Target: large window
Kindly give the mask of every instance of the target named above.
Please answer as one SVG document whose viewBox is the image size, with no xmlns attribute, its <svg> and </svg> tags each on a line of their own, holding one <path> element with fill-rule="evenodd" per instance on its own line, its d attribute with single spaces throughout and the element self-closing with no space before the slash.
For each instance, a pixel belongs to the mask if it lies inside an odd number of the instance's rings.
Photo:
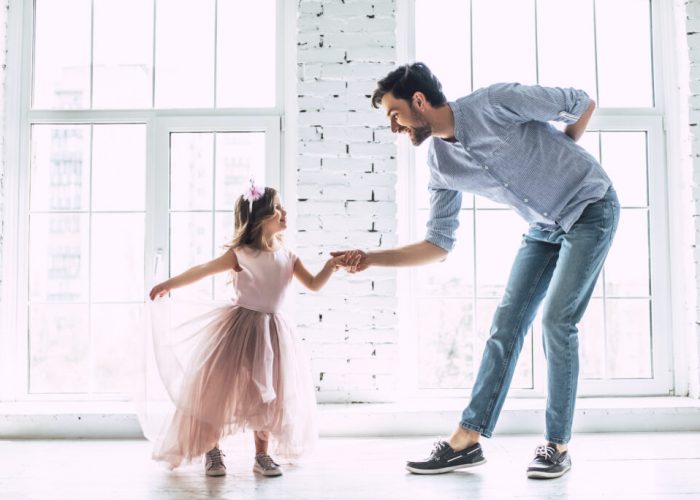
<svg viewBox="0 0 700 500">
<path fill-rule="evenodd" d="M 672 387 L 667 356 L 670 334 L 666 318 L 667 251 L 663 237 L 666 219 L 661 95 L 654 73 L 656 1 L 646 0 L 453 0 L 437 3 L 426 0 L 415 0 L 415 60 L 426 63 L 442 81 L 448 100 L 454 100 L 478 88 L 502 81 L 581 88 L 598 102 L 598 110 L 581 144 L 599 159 L 617 189 L 622 208 L 621 219 L 616 239 L 580 327 L 581 394 L 667 394 Z M 508 208 L 471 194 L 463 198 L 457 246 L 445 263 L 416 270 L 412 277 L 411 298 L 416 324 L 413 355 L 419 368 L 413 379 L 413 387 L 426 394 L 452 393 L 472 387 L 496 306 L 503 291 L 510 267 L 527 224 Z M 540 326 L 537 318 L 524 346 L 512 386 L 516 395 L 543 395 L 545 381 Z M 414 152 L 415 171 L 411 229 L 415 238 L 423 237 L 429 208 L 427 187 L 426 144 Z M 624 36 L 620 35 L 620 20 L 624 18 Z"/>
<path fill-rule="evenodd" d="M 13 399 L 123 399 L 135 389 L 136 357 L 145 342 L 145 295 L 155 280 L 216 256 L 233 234 L 233 201 L 252 176 L 260 183 L 279 183 L 281 92 L 278 85 L 281 62 L 281 1 L 195 0 L 37 0 L 25 3 L 21 16 L 24 72 L 18 76 L 21 101 L 19 168 L 8 171 L 8 180 L 17 184 L 17 216 L 5 229 L 17 251 L 4 254 L 17 274 L 6 277 L 3 286 L 14 290 L 3 303 L 11 330 L 2 332 L 1 346 L 12 349 L 11 366 L 3 366 L 3 393 Z M 224 298 L 226 279 L 203 282 L 180 295 L 184 297 Z"/>
</svg>

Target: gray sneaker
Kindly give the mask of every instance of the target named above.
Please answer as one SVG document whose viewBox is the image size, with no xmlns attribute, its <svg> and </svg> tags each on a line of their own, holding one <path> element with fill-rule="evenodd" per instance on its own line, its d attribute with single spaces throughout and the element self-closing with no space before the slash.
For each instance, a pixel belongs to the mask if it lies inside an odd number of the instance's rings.
<svg viewBox="0 0 700 500">
<path fill-rule="evenodd" d="M 283 472 L 279 465 L 273 461 L 269 455 L 265 453 L 260 453 L 255 456 L 255 461 L 253 469 L 254 472 L 261 474 L 265 476 L 280 476 Z"/>
<path fill-rule="evenodd" d="M 223 461 L 224 454 L 218 447 L 214 447 L 214 448 L 207 452 L 205 456 L 205 474 L 208 476 L 222 476 L 226 474 L 226 467 Z"/>
</svg>

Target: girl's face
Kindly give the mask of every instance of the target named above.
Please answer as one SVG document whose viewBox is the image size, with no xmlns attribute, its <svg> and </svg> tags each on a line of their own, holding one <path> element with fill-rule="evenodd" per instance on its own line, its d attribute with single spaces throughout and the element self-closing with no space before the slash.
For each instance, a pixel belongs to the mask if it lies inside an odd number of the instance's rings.
<svg viewBox="0 0 700 500">
<path fill-rule="evenodd" d="M 263 223 L 263 232 L 269 234 L 276 234 L 283 231 L 287 228 L 287 222 L 286 220 L 287 212 L 281 203 L 279 196 L 275 196 L 274 203 L 275 209 L 273 215 L 269 216 Z"/>
</svg>

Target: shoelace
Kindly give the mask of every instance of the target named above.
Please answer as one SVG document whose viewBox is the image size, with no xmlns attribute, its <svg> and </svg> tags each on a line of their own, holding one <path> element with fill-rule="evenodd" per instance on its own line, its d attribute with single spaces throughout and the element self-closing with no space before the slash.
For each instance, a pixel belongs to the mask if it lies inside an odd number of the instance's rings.
<svg viewBox="0 0 700 500">
<path fill-rule="evenodd" d="M 210 468 L 212 468 L 220 466 L 224 466 L 223 460 L 224 454 L 219 448 L 215 448 L 206 453 L 207 458 L 210 462 Z"/>
<path fill-rule="evenodd" d="M 447 444 L 445 441 L 438 441 L 434 442 L 434 446 L 431 455 L 434 455 L 440 452 L 444 449 Z"/>
<path fill-rule="evenodd" d="M 540 456 L 545 458 L 546 460 L 551 461 L 552 458 L 554 454 L 555 449 L 551 447 L 543 445 L 541 445 L 537 447 L 535 452 L 538 457 Z"/>
<path fill-rule="evenodd" d="M 272 460 L 272 459 L 269 455 L 265 454 L 260 454 L 256 456 L 256 460 L 257 459 L 259 464 L 265 469 L 271 469 L 278 465 Z"/>
</svg>

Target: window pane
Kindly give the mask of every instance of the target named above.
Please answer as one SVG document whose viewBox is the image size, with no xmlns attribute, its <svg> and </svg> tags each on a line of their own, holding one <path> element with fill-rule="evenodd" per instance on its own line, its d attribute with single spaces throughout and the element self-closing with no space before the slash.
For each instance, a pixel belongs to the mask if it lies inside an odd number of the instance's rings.
<svg viewBox="0 0 700 500">
<path fill-rule="evenodd" d="M 650 0 L 596 1 L 596 28 L 598 63 L 599 105 L 607 107 L 653 107 L 652 73 L 651 68 L 651 41 Z M 621 21 L 625 25 L 621 32 Z"/>
<path fill-rule="evenodd" d="M 213 222 L 211 213 L 172 213 L 170 219 L 170 276 L 174 276 L 185 271 L 190 267 L 203 263 L 212 259 L 212 240 Z M 201 280 L 194 284 L 175 290 L 172 295 L 179 297 L 200 298 L 211 298 L 212 288 L 212 278 Z"/>
<path fill-rule="evenodd" d="M 416 0 L 415 9 L 416 29 L 415 33 L 416 55 L 416 61 L 424 62 L 438 78 L 443 86 L 443 91 L 449 100 L 454 100 L 468 94 L 471 90 L 470 38 L 470 21 L 469 2 L 462 0 L 442 0 L 437 8 L 434 1 L 424 0 Z M 436 30 L 439 25 L 440 32 L 449 34 L 450 46 L 458 50 L 445 50 L 445 39 L 441 36 L 436 36 Z"/>
<path fill-rule="evenodd" d="M 476 212 L 476 267 L 477 297 L 500 297 L 503 292 L 516 254 L 522 239 L 522 235 L 527 229 L 527 224 L 514 212 L 510 210 L 488 210 Z"/>
<path fill-rule="evenodd" d="M 89 205 L 90 153 L 90 127 L 83 125 L 60 126 L 56 125 L 33 125 L 31 129 L 31 211 L 66 210 L 87 210 Z"/>
<path fill-rule="evenodd" d="M 538 59 L 539 83 L 546 86 L 573 87 L 586 91 L 592 98 L 596 98 L 594 25 L 593 20 L 593 0 L 537 0 Z M 566 43 L 562 43 L 562 35 L 565 26 Z"/>
<path fill-rule="evenodd" d="M 419 296 L 445 296 L 472 297 L 474 293 L 474 240 L 472 211 L 460 211 L 460 225 L 456 233 L 457 241 L 454 250 L 450 253 L 445 261 L 417 267 L 415 271 L 415 287 L 414 292 Z M 422 235 L 425 231 L 425 226 L 428 216 L 428 211 L 422 210 L 417 212 L 417 234 Z"/>
<path fill-rule="evenodd" d="M 30 393 L 87 392 L 89 383 L 89 356 L 90 342 L 88 328 L 88 305 L 63 304 L 61 305 L 32 305 L 29 309 L 29 331 Z"/>
<path fill-rule="evenodd" d="M 29 296 L 31 301 L 85 301 L 88 297 L 88 252 L 89 218 L 87 214 L 34 214 L 30 216 L 29 287 Z"/>
<path fill-rule="evenodd" d="M 645 132 L 601 132 L 601 153 L 602 165 L 610 177 L 617 192 L 621 206 L 644 207 L 648 205 L 647 190 L 647 148 Z"/>
<path fill-rule="evenodd" d="M 606 303 L 606 318 L 607 332 L 606 336 L 607 370 L 609 378 L 648 378 L 652 377 L 651 361 L 650 312 L 649 308 L 650 304 L 648 299 L 609 299 Z"/>
<path fill-rule="evenodd" d="M 526 84 L 536 84 L 535 33 L 534 0 L 473 0 L 472 5 L 474 89 L 477 89 L 494 83 L 511 81 Z"/>
<path fill-rule="evenodd" d="M 156 107 L 165 108 L 212 107 L 214 87 L 214 44 L 215 25 L 214 0 L 157 0 L 156 11 L 155 101 Z"/>
<path fill-rule="evenodd" d="M 582 319 L 578 326 L 579 332 L 580 360 L 580 377 L 588 379 L 601 379 L 605 377 L 605 340 L 604 307 L 602 299 L 592 298 Z"/>
<path fill-rule="evenodd" d="M 444 388 L 472 386 L 474 375 L 473 368 L 474 364 L 472 344 L 473 340 L 473 299 L 453 299 L 425 298 L 418 301 L 418 318 L 419 386 Z"/>
<path fill-rule="evenodd" d="M 145 214 L 92 214 L 92 239 L 91 292 L 93 301 L 118 301 L 141 300 L 144 296 L 144 222 Z"/>
<path fill-rule="evenodd" d="M 34 84 L 33 108 L 67 109 L 88 108 L 90 104 L 90 63 L 91 41 L 91 0 L 64 0 L 60 2 L 53 0 L 35 0 Z"/>
<path fill-rule="evenodd" d="M 600 163 L 600 132 L 585 132 L 581 138 L 579 139 L 578 144 L 594 157 Z"/>
<path fill-rule="evenodd" d="M 141 211 L 145 209 L 146 147 L 146 125 L 111 125 L 93 125 L 93 163 L 92 174 L 93 180 L 92 207 L 93 211 L 119 210 L 123 211 L 128 210 Z"/>
<path fill-rule="evenodd" d="M 605 276 L 606 296 L 611 297 L 621 297 L 625 296 L 646 297 L 650 295 L 649 265 L 649 238 L 648 212 L 644 209 L 622 209 L 620 219 L 616 235 L 605 265 Z"/>
<path fill-rule="evenodd" d="M 271 107 L 276 105 L 276 0 L 260 0 L 245 3 L 238 0 L 218 0 L 217 9 L 218 23 L 217 36 L 217 107 Z"/>
<path fill-rule="evenodd" d="M 171 196 L 170 205 L 172 210 L 211 210 L 213 205 L 213 133 L 172 133 L 171 137 L 170 182 Z"/>
<path fill-rule="evenodd" d="M 134 391 L 137 382 L 136 375 L 137 359 L 135 353 L 139 352 L 139 342 L 144 342 L 143 304 L 93 304 L 91 311 L 91 325 L 93 353 L 91 384 L 92 392 L 111 393 L 130 393 Z"/>
<path fill-rule="evenodd" d="M 93 108 L 150 108 L 152 104 L 153 14 L 153 0 L 94 0 Z M 128 31 L 128 36 L 123 35 Z"/>
<path fill-rule="evenodd" d="M 216 210 L 234 210 L 235 202 L 249 185 L 249 179 L 253 178 L 260 185 L 265 185 L 265 133 L 216 133 Z"/>
</svg>

